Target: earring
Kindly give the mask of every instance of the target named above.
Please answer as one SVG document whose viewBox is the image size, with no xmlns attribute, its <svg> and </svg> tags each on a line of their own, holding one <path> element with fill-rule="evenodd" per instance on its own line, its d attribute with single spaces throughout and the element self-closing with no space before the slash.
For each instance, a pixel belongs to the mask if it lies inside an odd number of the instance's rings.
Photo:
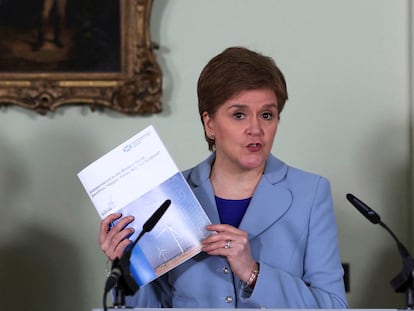
<svg viewBox="0 0 414 311">
<path fill-rule="evenodd" d="M 213 140 L 215 139 L 215 137 L 213 133 L 211 133 L 210 135 L 209 133 L 209 138 Z"/>
</svg>

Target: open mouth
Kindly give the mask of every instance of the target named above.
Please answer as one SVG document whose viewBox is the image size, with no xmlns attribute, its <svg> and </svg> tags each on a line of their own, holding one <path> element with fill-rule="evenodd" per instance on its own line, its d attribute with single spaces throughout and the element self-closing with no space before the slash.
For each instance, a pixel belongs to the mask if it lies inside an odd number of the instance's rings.
<svg viewBox="0 0 414 311">
<path fill-rule="evenodd" d="M 249 151 L 257 151 L 261 149 L 262 145 L 259 143 L 253 143 L 252 144 L 248 144 L 248 146 L 247 147 Z"/>
</svg>

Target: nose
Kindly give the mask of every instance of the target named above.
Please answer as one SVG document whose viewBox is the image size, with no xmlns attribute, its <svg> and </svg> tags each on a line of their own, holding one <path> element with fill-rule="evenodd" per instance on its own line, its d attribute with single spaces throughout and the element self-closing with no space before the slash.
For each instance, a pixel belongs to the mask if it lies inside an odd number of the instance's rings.
<svg viewBox="0 0 414 311">
<path fill-rule="evenodd" d="M 252 118 L 252 119 L 249 123 L 247 130 L 247 134 L 251 136 L 259 136 L 262 132 L 262 130 L 261 125 L 259 120 L 255 118 Z"/>
</svg>

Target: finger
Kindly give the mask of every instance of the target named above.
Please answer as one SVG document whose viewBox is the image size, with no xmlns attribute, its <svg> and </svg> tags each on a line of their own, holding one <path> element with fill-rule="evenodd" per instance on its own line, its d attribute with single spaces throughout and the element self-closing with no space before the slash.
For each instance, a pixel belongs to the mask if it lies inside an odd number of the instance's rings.
<svg viewBox="0 0 414 311">
<path fill-rule="evenodd" d="M 207 238 L 203 241 L 202 246 L 202 250 L 207 253 L 211 255 L 222 255 L 228 257 L 228 259 L 237 257 L 242 256 L 246 253 L 250 253 L 249 244 L 247 234 L 235 235 L 230 235 L 221 233 L 216 236 Z"/>
<path fill-rule="evenodd" d="M 119 232 L 118 229 L 116 229 L 114 230 L 114 234 L 110 236 L 111 232 L 109 235 L 108 233 L 108 240 L 109 242 L 113 247 L 114 248 L 120 243 L 124 240 L 129 238 L 134 232 L 135 231 L 133 227 L 123 227 Z"/>
<path fill-rule="evenodd" d="M 110 255 L 120 242 L 132 234 L 135 230 L 131 227 L 127 227 L 128 224 L 133 221 L 134 218 L 131 216 L 125 217 L 121 219 L 108 231 L 107 223 L 111 220 L 115 220 L 118 217 L 114 216 L 104 220 L 101 226 L 100 241 L 101 248 L 105 254 Z"/>
<path fill-rule="evenodd" d="M 132 216 L 127 216 L 122 218 L 114 224 L 111 228 L 110 232 L 119 232 L 123 230 L 123 229 L 127 227 L 127 225 L 131 223 L 134 219 L 134 217 Z"/>
<path fill-rule="evenodd" d="M 222 240 L 222 241 L 229 240 L 235 240 L 246 241 L 248 237 L 248 236 L 247 232 L 240 230 L 228 225 L 219 228 L 223 228 L 226 230 L 216 231 L 216 234 L 211 234 L 202 242 L 207 244 Z"/>
<path fill-rule="evenodd" d="M 226 240 L 236 240 L 237 236 L 233 234 L 224 233 L 220 233 L 220 234 L 211 235 L 206 238 L 202 241 L 202 244 L 205 245 L 212 244 L 217 242 L 221 243 L 221 246 L 223 246 Z"/>
<path fill-rule="evenodd" d="M 117 219 L 121 217 L 121 214 L 119 213 L 114 213 L 116 214 L 112 214 L 106 217 L 101 221 L 100 228 L 100 232 L 99 236 L 100 240 L 100 244 L 102 242 L 101 239 L 104 239 L 107 233 L 109 232 L 110 228 L 110 224 Z"/>
<path fill-rule="evenodd" d="M 206 246 L 202 248 L 203 251 L 210 255 L 218 255 L 227 257 L 230 261 L 231 258 L 235 258 L 240 254 L 240 250 L 238 246 L 233 244 L 229 247 L 225 248 L 225 243 L 220 243 L 217 245 L 218 244 L 213 244 Z"/>
<path fill-rule="evenodd" d="M 232 249 L 239 247 L 237 241 L 230 237 L 228 238 L 224 238 L 212 241 L 205 240 L 202 244 L 202 250 L 209 253 L 213 254 L 228 255 L 230 254 L 229 250 Z"/>
<path fill-rule="evenodd" d="M 116 258 L 121 258 L 121 257 L 125 250 L 132 242 L 132 241 L 128 239 L 124 239 L 119 243 L 118 243 L 111 253 L 109 255 L 110 260 L 114 260 Z"/>
<path fill-rule="evenodd" d="M 109 218 L 102 222 L 100 230 L 99 241 L 101 245 L 101 247 L 104 251 L 108 248 L 110 243 L 114 236 L 118 234 L 125 226 L 126 225 L 122 225 L 127 221 L 123 219 L 122 219 L 114 226 L 112 226 L 113 222 L 113 221 L 117 219 L 116 217 L 109 217 Z M 110 222 L 108 222 L 112 219 L 114 219 Z M 118 224 L 121 223 L 121 225 Z"/>
<path fill-rule="evenodd" d="M 230 225 L 226 224 L 212 224 L 207 226 L 206 225 L 206 229 L 210 231 L 215 231 L 218 233 L 223 232 L 227 232 L 237 234 L 242 231 L 241 230 Z"/>
<path fill-rule="evenodd" d="M 126 228 L 116 234 L 112 237 L 107 239 L 102 245 L 102 249 L 107 256 L 112 260 L 115 258 L 121 256 L 124 251 L 127 245 L 129 245 L 132 241 L 127 238 L 132 234 L 133 234 L 134 230 L 133 228 Z"/>
</svg>

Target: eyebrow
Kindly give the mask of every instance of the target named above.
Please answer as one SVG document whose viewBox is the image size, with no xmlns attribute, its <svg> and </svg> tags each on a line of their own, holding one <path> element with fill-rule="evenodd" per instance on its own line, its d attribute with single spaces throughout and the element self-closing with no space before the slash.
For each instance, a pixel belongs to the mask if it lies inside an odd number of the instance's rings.
<svg viewBox="0 0 414 311">
<path fill-rule="evenodd" d="M 245 104 L 235 103 L 228 107 L 228 109 L 239 108 L 237 109 L 242 109 L 247 107 L 250 105 Z M 270 104 L 266 104 L 262 107 L 265 109 L 275 108 L 276 109 L 278 108 L 276 103 L 268 103 Z"/>
</svg>

